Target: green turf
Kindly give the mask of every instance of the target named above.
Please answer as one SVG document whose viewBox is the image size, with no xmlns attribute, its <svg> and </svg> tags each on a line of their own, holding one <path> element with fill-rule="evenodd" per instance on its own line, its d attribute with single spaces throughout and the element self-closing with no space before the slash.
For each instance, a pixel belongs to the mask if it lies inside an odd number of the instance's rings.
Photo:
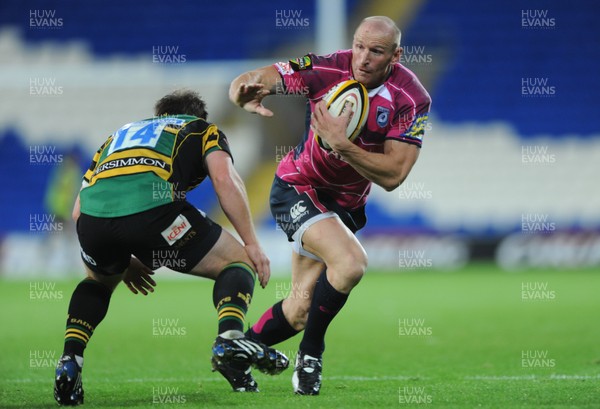
<svg viewBox="0 0 600 409">
<path fill-rule="evenodd" d="M 502 273 L 492 266 L 473 266 L 461 272 L 441 273 L 422 271 L 401 274 L 369 273 L 352 294 L 347 305 L 331 326 L 327 339 L 322 393 L 317 397 L 301 397 L 291 394 L 291 369 L 276 378 L 257 374 L 261 394 L 235 394 L 218 374 L 210 372 L 210 346 L 216 333 L 216 321 L 211 299 L 212 283 L 206 280 L 160 281 L 156 293 L 147 297 L 131 295 L 123 286 L 115 292 L 107 318 L 97 330 L 86 353 L 84 376 L 86 407 L 225 407 L 263 408 L 322 407 L 345 408 L 349 407 L 514 408 L 567 408 L 600 407 L 600 273 L 589 271 Z M 52 394 L 52 367 L 61 350 L 66 310 L 75 282 L 38 281 L 0 281 L 0 356 L 0 408 L 33 408 L 56 407 Z M 266 290 L 257 289 L 248 319 L 256 320 L 262 311 L 290 288 L 282 280 L 273 280 Z M 522 285 L 536 285 L 538 300 L 523 300 Z M 278 346 L 287 354 L 294 355 L 299 341 L 299 336 Z"/>
</svg>

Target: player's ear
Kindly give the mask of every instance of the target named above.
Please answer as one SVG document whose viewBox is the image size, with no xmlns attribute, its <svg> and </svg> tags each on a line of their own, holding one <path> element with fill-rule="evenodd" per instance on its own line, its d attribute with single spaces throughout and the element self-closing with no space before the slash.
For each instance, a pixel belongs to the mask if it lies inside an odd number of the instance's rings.
<svg viewBox="0 0 600 409">
<path fill-rule="evenodd" d="M 403 48 L 401 47 L 397 47 L 394 52 L 391 62 L 391 64 L 395 64 L 399 62 L 403 51 Z"/>
</svg>

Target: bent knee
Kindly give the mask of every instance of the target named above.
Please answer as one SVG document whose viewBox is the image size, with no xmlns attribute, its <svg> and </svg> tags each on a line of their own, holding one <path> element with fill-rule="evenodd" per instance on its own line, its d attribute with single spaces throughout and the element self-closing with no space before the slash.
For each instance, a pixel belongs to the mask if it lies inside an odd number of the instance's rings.
<svg viewBox="0 0 600 409">
<path fill-rule="evenodd" d="M 348 254 L 342 259 L 328 265 L 328 278 L 331 284 L 340 292 L 347 293 L 360 282 L 366 271 L 368 262 L 368 258 L 361 246 L 359 249 Z"/>
<path fill-rule="evenodd" d="M 362 247 L 361 247 L 348 254 L 344 259 L 340 261 L 338 269 L 345 272 L 345 275 L 355 280 L 359 281 L 365 273 L 367 268 L 368 260 L 367 254 Z"/>
<path fill-rule="evenodd" d="M 358 282 L 364 275 L 367 269 L 368 261 L 368 257 L 365 251 L 361 247 L 359 252 L 353 255 L 350 262 L 349 271 L 351 276 Z"/>
</svg>

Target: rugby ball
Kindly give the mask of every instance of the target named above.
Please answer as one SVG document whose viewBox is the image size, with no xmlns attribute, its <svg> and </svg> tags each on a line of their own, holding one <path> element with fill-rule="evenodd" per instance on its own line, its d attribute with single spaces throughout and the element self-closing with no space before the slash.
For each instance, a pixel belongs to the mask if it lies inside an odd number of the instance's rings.
<svg viewBox="0 0 600 409">
<path fill-rule="evenodd" d="M 351 109 L 352 113 L 346 131 L 346 136 L 352 142 L 360 134 L 367 120 L 369 109 L 369 102 L 368 93 L 366 89 L 362 84 L 355 80 L 346 80 L 335 85 L 325 94 L 323 98 L 326 102 L 328 110 L 332 116 L 338 116 L 342 113 L 344 109 Z M 314 137 L 320 147 L 326 150 L 331 150 L 330 146 L 315 133 Z"/>
</svg>

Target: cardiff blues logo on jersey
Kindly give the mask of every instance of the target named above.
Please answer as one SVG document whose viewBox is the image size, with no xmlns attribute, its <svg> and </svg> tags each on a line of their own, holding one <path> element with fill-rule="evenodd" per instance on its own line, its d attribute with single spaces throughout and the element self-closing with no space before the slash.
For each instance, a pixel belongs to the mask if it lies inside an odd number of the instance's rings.
<svg viewBox="0 0 600 409">
<path fill-rule="evenodd" d="M 388 123 L 390 110 L 387 108 L 381 106 L 377 106 L 376 122 L 379 127 L 384 128 Z"/>
</svg>

